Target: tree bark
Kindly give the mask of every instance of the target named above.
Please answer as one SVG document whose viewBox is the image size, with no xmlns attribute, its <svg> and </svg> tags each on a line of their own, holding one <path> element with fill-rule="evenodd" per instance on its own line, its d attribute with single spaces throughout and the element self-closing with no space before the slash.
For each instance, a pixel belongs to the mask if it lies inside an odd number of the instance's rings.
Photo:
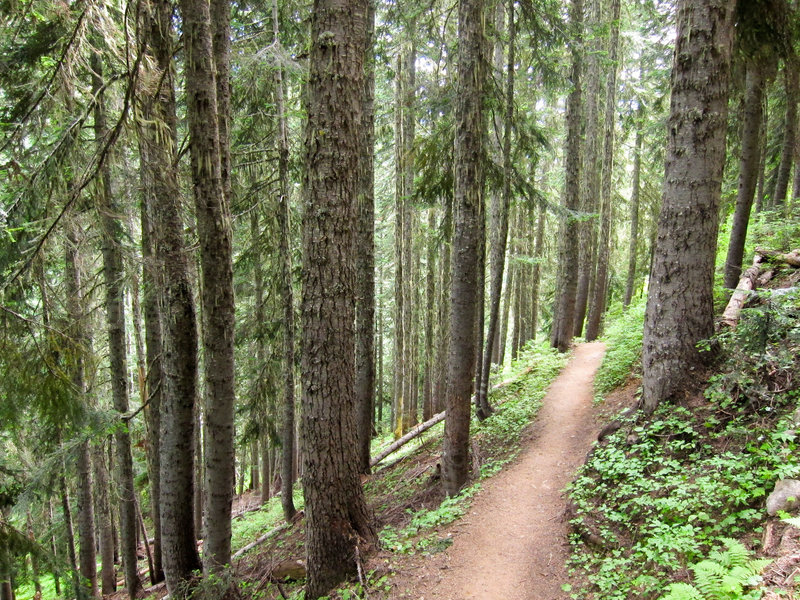
<svg viewBox="0 0 800 600">
<path fill-rule="evenodd" d="M 441 249 L 442 255 L 440 268 L 439 301 L 438 320 L 439 326 L 437 338 L 436 378 L 434 386 L 433 412 L 438 413 L 444 409 L 444 399 L 446 395 L 446 384 L 450 337 L 450 304 L 451 272 L 453 225 L 452 219 L 453 209 L 452 199 L 448 196 L 445 200 L 444 213 L 442 217 L 440 228 L 442 243 Z"/>
<path fill-rule="evenodd" d="M 455 496 L 467 481 L 470 466 L 469 453 L 470 405 L 476 348 L 477 272 L 483 201 L 483 184 L 484 124 L 482 105 L 486 77 L 485 68 L 486 48 L 482 0 L 459 0 L 458 23 L 459 38 L 455 115 L 454 188 L 454 206 L 455 210 L 450 305 L 450 345 L 447 376 L 446 405 L 447 416 L 442 461 L 442 481 L 446 494 Z"/>
<path fill-rule="evenodd" d="M 427 236 L 426 282 L 425 291 L 426 304 L 424 325 L 425 349 L 425 354 L 423 380 L 423 421 L 427 421 L 434 414 L 433 395 L 434 353 L 434 331 L 436 294 L 435 285 L 436 263 L 436 232 L 435 209 L 431 208 L 428 211 Z"/>
<path fill-rule="evenodd" d="M 632 189 L 630 205 L 630 232 L 628 266 L 628 271 L 623 306 L 628 307 L 631 302 L 635 285 L 637 265 L 637 252 L 639 228 L 640 185 L 641 163 L 641 154 L 643 139 L 642 128 L 643 109 L 640 101 L 636 114 L 632 183 Z"/>
<path fill-rule="evenodd" d="M 318 598 L 356 568 L 355 557 L 361 538 L 372 544 L 375 536 L 360 480 L 356 439 L 355 372 L 355 266 L 359 154 L 365 150 L 363 132 L 364 51 L 366 47 L 367 0 L 355 4 L 341 0 L 315 0 L 311 18 L 311 41 L 306 140 L 306 206 L 303 229 L 302 342 L 302 386 L 303 485 L 306 504 L 307 599 Z"/>
<path fill-rule="evenodd" d="M 784 74 L 785 72 L 786 111 L 784 125 L 784 136 L 780 163 L 777 174 L 775 191 L 771 204 L 772 208 L 782 212 L 786 203 L 786 199 L 791 170 L 794 159 L 797 122 L 797 109 L 800 80 L 800 72 L 798 68 L 798 60 L 795 56 L 786 60 Z"/>
<path fill-rule="evenodd" d="M 292 495 L 295 445 L 295 381 L 294 377 L 295 359 L 295 331 L 292 259 L 290 245 L 291 232 L 290 223 L 289 156 L 288 130 L 284 94 L 285 87 L 282 68 L 277 64 L 276 73 L 276 100 L 278 111 L 278 128 L 279 178 L 280 194 L 277 212 L 280 232 L 279 251 L 281 266 L 281 283 L 284 333 L 284 382 L 281 427 L 281 501 L 285 520 L 291 523 L 296 511 Z M 273 44 L 280 45 L 277 0 L 273 0 L 272 9 L 273 31 Z"/>
<path fill-rule="evenodd" d="M 197 549 L 193 511 L 196 482 L 194 475 L 195 441 L 194 413 L 197 381 L 197 329 L 193 290 L 189 274 L 189 258 L 183 235 L 184 228 L 181 216 L 181 194 L 177 176 L 176 135 L 177 122 L 175 101 L 172 32 L 172 4 L 166 0 L 156 0 L 146 30 L 156 69 L 145 75 L 153 86 L 147 89 L 145 106 L 152 111 L 143 125 L 141 135 L 149 162 L 143 165 L 153 179 L 153 195 L 145 205 L 152 227 L 153 259 L 161 287 L 162 371 L 162 398 L 160 432 L 160 479 L 159 512 L 164 574 L 170 594 L 180 593 L 182 582 L 190 580 L 193 571 L 201 567 Z"/>
<path fill-rule="evenodd" d="M 374 195 L 374 167 L 375 111 L 374 107 L 375 83 L 374 46 L 375 14 L 374 0 L 367 0 L 365 65 L 362 120 L 363 150 L 359 156 L 358 203 L 358 236 L 356 260 L 356 367 L 355 386 L 360 469 L 362 473 L 370 473 L 370 449 L 373 427 L 373 408 L 375 401 L 375 259 L 374 224 L 375 218 Z"/>
<path fill-rule="evenodd" d="M 663 201 L 659 222 L 645 320 L 643 347 L 643 407 L 651 413 L 662 401 L 674 398 L 684 387 L 701 360 L 696 343 L 713 335 L 713 274 L 718 226 L 718 214 L 724 158 L 734 10 L 728 0 L 682 0 L 679 4 L 675 60 L 672 77 L 672 93 Z"/>
<path fill-rule="evenodd" d="M 600 333 L 600 324 L 607 305 L 612 216 L 614 155 L 616 114 L 616 76 L 618 65 L 620 18 L 620 0 L 611 0 L 611 34 L 609 56 L 611 64 L 608 75 L 606 92 L 604 158 L 603 159 L 601 199 L 602 203 L 601 222 L 596 278 L 586 329 L 586 340 L 590 342 L 596 340 Z"/>
<path fill-rule="evenodd" d="M 569 12 L 572 40 L 570 44 L 572 65 L 570 75 L 572 89 L 567 100 L 566 118 L 567 132 L 566 141 L 564 205 L 567 213 L 561 217 L 559 254 L 556 290 L 556 300 L 553 313 L 553 322 L 550 339 L 552 346 L 563 352 L 569 349 L 574 331 L 575 313 L 575 300 L 577 288 L 577 275 L 574 265 L 578 258 L 578 248 L 577 221 L 573 215 L 580 205 L 580 174 L 581 170 L 580 137 L 581 107 L 582 98 L 581 81 L 583 66 L 583 0 L 571 0 Z"/>
<path fill-rule="evenodd" d="M 580 237 L 579 258 L 577 266 L 578 272 L 578 281 L 576 291 L 574 325 L 574 337 L 582 336 L 588 303 L 593 291 L 596 272 L 596 246 L 598 231 L 598 215 L 601 205 L 600 197 L 601 183 L 601 144 L 599 107 L 602 96 L 601 87 L 601 59 L 603 52 L 603 35 L 601 28 L 606 24 L 602 22 L 602 0 L 588 0 L 586 26 L 589 33 L 589 49 L 586 55 L 586 67 L 584 105 L 585 121 L 585 137 L 582 147 L 581 195 L 579 205 L 582 212 L 593 216 L 578 223 L 577 227 Z"/>
<path fill-rule="evenodd" d="M 536 339 L 538 328 L 539 301 L 541 278 L 541 263 L 544 259 L 544 238 L 547 215 L 544 205 L 540 205 L 534 244 L 534 255 L 535 261 L 533 266 L 531 286 L 531 327 L 532 339 Z"/>
<path fill-rule="evenodd" d="M 751 209 L 757 184 L 758 168 L 761 163 L 761 137 L 762 103 L 765 86 L 764 65 L 758 61 L 750 59 L 747 64 L 740 161 L 739 166 L 738 192 L 725 265 L 724 282 L 726 288 L 735 288 L 741 274 L 743 257 Z"/>
<path fill-rule="evenodd" d="M 95 450 L 93 458 L 97 498 L 97 522 L 99 533 L 99 545 L 101 560 L 101 591 L 104 596 L 116 592 L 116 577 L 114 561 L 114 545 L 111 508 L 109 498 L 109 488 L 108 471 L 106 467 L 104 455 L 104 445 Z M 153 511 L 158 512 L 158 505 Z"/>
<path fill-rule="evenodd" d="M 121 415 L 125 415 L 129 409 L 124 287 L 125 274 L 121 246 L 124 234 L 119 216 L 122 212 L 111 191 L 111 174 L 109 164 L 107 160 L 101 168 L 97 182 L 96 202 L 101 221 L 103 268 L 105 288 L 105 306 L 108 337 L 113 408 Z M 141 587 L 138 577 L 136 545 L 136 514 L 134 490 L 134 474 L 130 435 L 126 423 L 114 433 L 117 458 L 117 482 L 120 498 L 120 542 L 127 590 L 130 597 L 135 598 Z M 95 53 L 92 58 L 93 76 L 93 88 L 98 97 L 95 109 L 95 137 L 98 148 L 102 148 L 108 134 L 102 90 L 103 85 L 102 76 L 103 68 L 100 56 Z"/>
</svg>

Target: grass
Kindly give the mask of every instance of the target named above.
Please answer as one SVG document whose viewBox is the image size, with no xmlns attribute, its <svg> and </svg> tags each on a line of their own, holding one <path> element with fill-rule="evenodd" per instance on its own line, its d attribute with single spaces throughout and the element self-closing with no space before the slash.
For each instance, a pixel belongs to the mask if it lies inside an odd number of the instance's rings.
<svg viewBox="0 0 800 600">
<path fill-rule="evenodd" d="M 606 317 L 607 327 L 603 338 L 607 345 L 606 353 L 595 378 L 595 392 L 599 399 L 626 382 L 628 378 L 636 375 L 641 356 L 643 327 L 646 302 L 646 298 L 641 298 L 635 303 L 630 305 L 625 311 L 619 303 L 611 307 Z"/>
</svg>

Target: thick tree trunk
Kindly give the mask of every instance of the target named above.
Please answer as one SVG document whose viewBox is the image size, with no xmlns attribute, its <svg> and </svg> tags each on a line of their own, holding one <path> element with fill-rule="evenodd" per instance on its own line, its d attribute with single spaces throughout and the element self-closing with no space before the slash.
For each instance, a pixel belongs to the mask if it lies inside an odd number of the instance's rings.
<svg viewBox="0 0 800 600">
<path fill-rule="evenodd" d="M 125 235 L 118 215 L 123 214 L 111 192 L 111 176 L 109 163 L 105 161 L 97 181 L 96 203 L 101 219 L 103 267 L 105 290 L 105 304 L 111 376 L 112 400 L 115 410 L 121 415 L 125 415 L 129 409 L 124 287 L 125 276 L 121 244 Z M 120 543 L 127 590 L 131 598 L 135 598 L 141 587 L 138 577 L 136 545 L 136 514 L 134 490 L 134 473 L 130 434 L 126 427 L 119 427 L 114 434 L 117 457 L 117 482 L 120 499 Z M 99 148 L 104 144 L 107 133 L 104 102 L 102 95 L 102 61 L 96 53 L 92 59 L 93 73 L 93 88 L 99 97 L 95 110 L 95 137 Z"/>
<path fill-rule="evenodd" d="M 178 184 L 176 156 L 176 120 L 172 34 L 172 4 L 165 0 L 156 0 L 148 27 L 149 44 L 157 69 L 152 73 L 145 73 L 153 87 L 146 88 L 152 115 L 143 128 L 142 137 L 148 149 L 144 156 L 151 160 L 143 166 L 153 178 L 152 203 L 145 204 L 151 224 L 155 266 L 162 288 L 161 304 L 162 346 L 162 398 L 160 432 L 160 488 L 159 501 L 163 566 L 169 592 L 175 595 L 201 565 L 197 551 L 193 510 L 196 484 L 194 474 L 195 442 L 194 413 L 197 379 L 197 329 L 193 290 L 189 275 L 189 257 L 184 240 L 180 189 Z"/>
<path fill-rule="evenodd" d="M 609 70 L 606 91 L 604 156 L 603 161 L 601 198 L 602 202 L 601 223 L 596 278 L 586 329 L 586 340 L 592 342 L 599 336 L 601 320 L 607 304 L 612 218 L 614 154 L 616 114 L 616 76 L 618 65 L 620 18 L 620 0 L 611 0 L 611 33 L 609 59 L 612 66 Z"/>
<path fill-rule="evenodd" d="M 663 202 L 659 223 L 646 312 L 643 345 L 643 407 L 651 412 L 663 401 L 675 397 L 685 385 L 691 373 L 702 361 L 696 345 L 699 340 L 708 339 L 713 333 L 713 274 L 718 227 L 718 214 L 724 158 L 734 13 L 733 5 L 726 0 L 682 0 L 679 4 L 675 60 L 672 77 L 672 93 Z"/>
<path fill-rule="evenodd" d="M 764 64 L 750 59 L 747 65 L 740 161 L 737 199 L 725 265 L 724 282 L 726 288 L 735 288 L 741 274 L 744 249 L 752 205 L 758 177 L 758 168 L 761 162 L 761 145 L 760 141 L 762 110 L 762 101 L 765 87 Z"/>
<path fill-rule="evenodd" d="M 360 469 L 362 473 L 370 473 L 370 446 L 373 428 L 373 408 L 375 400 L 375 274 L 374 224 L 375 218 L 374 195 L 374 145 L 375 111 L 374 107 L 375 85 L 374 45 L 375 13 L 374 0 L 368 0 L 366 20 L 365 73 L 364 77 L 362 126 L 363 150 L 359 157 L 358 202 L 358 235 L 356 261 L 356 373 L 355 386 Z"/>
<path fill-rule="evenodd" d="M 589 299 L 592 294 L 596 271 L 596 248 L 598 221 L 596 214 L 600 212 L 601 168 L 601 144 L 599 106 L 602 98 L 601 85 L 601 58 L 604 51 L 603 46 L 604 34 L 600 31 L 603 26 L 601 0 L 588 0 L 586 27 L 589 33 L 589 47 L 585 61 L 586 67 L 584 104 L 585 120 L 585 136 L 582 148 L 581 196 L 579 203 L 581 211 L 595 216 L 576 225 L 580 236 L 579 258 L 577 268 L 579 272 L 575 302 L 574 337 L 581 337 Z"/>
<path fill-rule="evenodd" d="M 302 386 L 303 485 L 306 504 L 306 542 L 307 572 L 306 599 L 318 598 L 356 568 L 355 554 L 362 538 L 371 543 L 376 539 L 360 481 L 356 432 L 355 375 L 355 267 L 359 156 L 364 149 L 362 98 L 364 89 L 364 51 L 366 47 L 367 1 L 355 3 L 338 0 L 315 0 L 311 20 L 311 41 L 306 140 L 306 181 L 307 199 L 303 230 L 302 341 Z"/>
<path fill-rule="evenodd" d="M 455 496 L 467 481 L 470 466 L 469 454 L 470 405 L 476 348 L 477 272 L 483 201 L 483 147 L 484 128 L 482 105 L 486 77 L 485 64 L 484 3 L 480 0 L 460 0 L 458 25 L 459 37 L 455 118 L 454 187 L 454 224 L 450 319 L 450 345 L 447 376 L 446 403 L 447 413 L 442 461 L 442 480 L 446 494 Z"/>
<path fill-rule="evenodd" d="M 581 88 L 583 43 L 583 0 L 571 0 L 570 9 L 570 21 L 572 30 L 571 57 L 572 63 L 570 77 L 572 88 L 567 100 L 566 118 L 567 132 L 566 141 L 564 207 L 569 213 L 561 217 L 558 268 L 556 287 L 556 300 L 553 313 L 553 323 L 550 337 L 551 345 L 563 353 L 569 349 L 574 331 L 575 311 L 575 300 L 577 288 L 577 273 L 574 267 L 578 259 L 578 235 L 577 220 L 570 215 L 580 207 L 580 176 L 581 168 L 580 135 L 582 93 Z"/>
</svg>

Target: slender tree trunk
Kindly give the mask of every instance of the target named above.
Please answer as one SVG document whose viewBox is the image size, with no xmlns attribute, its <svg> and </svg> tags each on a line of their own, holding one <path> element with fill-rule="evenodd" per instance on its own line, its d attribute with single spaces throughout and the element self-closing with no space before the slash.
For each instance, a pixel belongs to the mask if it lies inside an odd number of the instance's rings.
<svg viewBox="0 0 800 600">
<path fill-rule="evenodd" d="M 508 276 L 506 280 L 499 342 L 498 357 L 498 364 L 503 365 L 505 361 L 506 348 L 508 335 L 509 323 L 509 319 L 514 296 L 514 290 L 515 280 L 514 276 L 515 270 L 509 256 L 507 259 L 507 270 Z"/>
<path fill-rule="evenodd" d="M 303 409 L 300 416 L 303 439 L 303 485 L 306 502 L 306 541 L 307 573 L 306 598 L 316 599 L 357 568 L 354 558 L 361 537 L 371 543 L 376 539 L 360 481 L 356 428 L 355 383 L 355 267 L 359 154 L 365 152 L 363 130 L 364 52 L 366 45 L 367 1 L 362 0 L 354 4 L 337 0 L 315 0 L 311 18 L 311 40 L 306 141 L 306 189 L 308 194 L 303 228 L 302 361 Z"/>
<path fill-rule="evenodd" d="M 486 286 L 486 225 L 485 218 L 479 224 L 479 244 L 477 274 L 478 279 L 477 284 L 476 335 L 476 348 L 474 372 L 474 388 L 475 410 L 481 420 L 485 419 L 491 412 L 488 402 L 484 401 L 485 406 L 481 405 L 480 388 L 480 379 L 483 369 L 482 365 L 484 361 L 483 347 L 485 324 Z M 481 214 L 485 213 L 485 206 L 481 206 Z"/>
<path fill-rule="evenodd" d="M 739 170 L 738 193 L 725 266 L 724 283 L 727 288 L 734 289 L 738 283 L 741 274 L 744 249 L 752 204 L 758 179 L 758 168 L 761 162 L 761 145 L 760 141 L 762 110 L 762 103 L 765 86 L 764 69 L 765 65 L 751 59 L 747 64 L 745 97 Z"/>
<path fill-rule="evenodd" d="M 660 216 L 646 312 L 643 345 L 643 407 L 651 413 L 661 402 L 676 396 L 701 360 L 696 343 L 713 335 L 713 274 L 718 228 L 718 213 L 724 157 L 734 12 L 734 6 L 726 0 L 682 0 L 679 4 L 675 60 L 672 77 L 672 91 L 663 203 Z"/>
<path fill-rule="evenodd" d="M 395 431 L 395 437 L 401 437 L 404 432 L 404 356 L 405 328 L 404 315 L 404 268 L 403 251 L 405 208 L 405 199 L 403 168 L 403 124 L 402 113 L 403 85 L 403 59 L 401 53 L 397 61 L 398 67 L 396 77 L 396 101 L 397 107 L 395 117 L 395 205 L 394 250 L 395 276 L 394 288 L 395 306 L 394 317 L 393 388 L 393 415 L 392 426 Z"/>
<path fill-rule="evenodd" d="M 643 139 L 643 111 L 641 103 L 636 112 L 636 125 L 633 162 L 632 187 L 630 206 L 630 232 L 628 266 L 628 270 L 623 306 L 628 307 L 632 300 L 635 284 L 637 265 L 637 251 L 639 232 L 640 180 L 641 168 L 641 154 Z"/>
<path fill-rule="evenodd" d="M 539 300 L 541 279 L 541 263 L 544 258 L 544 238 L 547 214 L 544 206 L 540 205 L 535 237 L 534 250 L 534 261 L 531 278 L 531 336 L 535 341 L 538 330 Z"/>
<path fill-rule="evenodd" d="M 93 459 L 97 497 L 97 522 L 99 534 L 99 545 L 101 560 L 101 591 L 104 596 L 116 592 L 116 578 L 114 562 L 114 545 L 111 510 L 109 498 L 109 480 L 104 455 L 104 447 L 101 446 L 95 450 Z"/>
<path fill-rule="evenodd" d="M 786 199 L 791 170 L 794 158 L 797 121 L 797 110 L 800 74 L 797 58 L 792 57 L 786 60 L 785 69 L 786 111 L 785 115 L 783 144 L 780 163 L 777 175 L 775 192 L 772 201 L 772 207 L 779 211 L 783 211 Z"/>
<path fill-rule="evenodd" d="M 53 558 L 53 565 L 59 565 L 59 554 L 54 525 L 53 522 L 53 502 L 52 497 L 48 499 L 47 507 L 48 509 L 48 527 L 51 532 L 50 541 L 50 545 Z M 57 567 L 54 567 L 52 572 L 54 583 L 54 587 L 56 595 L 60 596 L 61 592 L 60 573 Z"/>
<path fill-rule="evenodd" d="M 425 295 L 426 299 L 425 322 L 425 353 L 423 383 L 423 422 L 428 420 L 434 414 L 433 385 L 434 359 L 434 330 L 436 293 L 435 286 L 436 260 L 436 244 L 435 233 L 436 225 L 434 208 L 429 208 L 428 213 L 427 234 L 427 255 Z"/>
<path fill-rule="evenodd" d="M 267 435 L 263 435 L 261 438 L 260 448 L 261 446 L 261 494 L 260 498 L 262 506 L 267 503 L 271 496 L 271 483 L 272 479 L 271 466 L 271 455 L 269 445 L 269 439 Z"/>
<path fill-rule="evenodd" d="M 373 428 L 373 408 L 375 400 L 375 370 L 374 353 L 375 331 L 375 275 L 374 224 L 375 218 L 374 195 L 374 143 L 375 111 L 374 107 L 375 85 L 374 46 L 375 14 L 374 0 L 367 0 L 365 66 L 363 98 L 362 132 L 364 149 L 359 157 L 358 206 L 358 236 L 356 260 L 356 375 L 355 384 L 360 471 L 365 474 L 370 472 L 370 446 Z"/>
<path fill-rule="evenodd" d="M 550 341 L 552 346 L 563 352 L 569 349 L 574 331 L 575 311 L 575 299 L 577 288 L 577 274 L 574 267 L 578 259 L 578 245 L 577 222 L 571 215 L 580 205 L 580 182 L 581 160 L 580 149 L 581 95 L 583 18 L 583 0 L 570 0 L 570 22 L 572 31 L 571 50 L 572 63 L 570 77 L 572 88 L 567 100 L 566 120 L 567 128 L 566 144 L 564 206 L 569 213 L 561 217 L 559 255 L 556 288 L 556 300 L 553 313 L 553 322 Z"/>
<path fill-rule="evenodd" d="M 758 168 L 758 179 L 755 202 L 756 204 L 755 209 L 756 213 L 760 213 L 764 206 L 765 196 L 766 160 L 767 150 L 767 144 L 769 124 L 768 118 L 769 114 L 768 107 L 768 97 L 765 93 L 762 103 L 762 124 L 760 136 L 760 162 Z"/>
<path fill-rule="evenodd" d="M 58 478 L 61 496 L 63 516 L 65 528 L 68 558 L 73 577 L 73 591 L 77 599 L 80 600 L 87 598 L 86 590 L 81 583 L 81 577 L 75 547 L 75 539 L 72 512 L 65 473 L 67 466 L 62 464 L 63 469 Z"/>
<path fill-rule="evenodd" d="M 478 305 L 477 283 L 479 279 L 477 274 L 483 202 L 483 172 L 484 124 L 482 105 L 486 77 L 485 64 L 484 3 L 480 0 L 460 0 L 458 25 L 459 37 L 455 121 L 454 186 L 454 224 L 450 319 L 450 345 L 447 376 L 446 407 L 447 413 L 442 461 L 442 480 L 446 494 L 455 496 L 466 483 L 469 473 L 469 449 L 470 399 L 473 387 L 474 361 L 477 340 L 475 328 Z"/>
<path fill-rule="evenodd" d="M 121 415 L 125 415 L 129 409 L 124 287 L 124 265 L 121 245 L 125 234 L 119 217 L 122 213 L 111 191 L 111 175 L 108 160 L 101 169 L 97 183 L 96 202 L 102 225 L 102 245 L 104 281 L 106 290 L 105 303 L 111 377 L 112 399 L 115 410 Z M 130 434 L 126 422 L 124 427 L 118 428 L 114 434 L 117 457 L 117 483 L 120 499 L 120 539 L 126 586 L 130 597 L 135 599 L 141 587 L 138 577 L 136 541 L 136 518 L 133 463 Z M 98 147 L 102 148 L 107 134 L 105 107 L 102 95 L 102 62 L 98 54 L 94 54 L 92 62 L 93 70 L 93 88 L 98 96 L 95 112 L 95 136 Z"/>
<path fill-rule="evenodd" d="M 450 333 L 450 304 L 451 270 L 453 227 L 452 219 L 453 209 L 452 199 L 448 196 L 445 200 L 444 213 L 441 221 L 440 232 L 442 239 L 440 272 L 438 322 L 439 326 L 437 340 L 436 377 L 434 391 L 434 414 L 443 411 L 446 394 L 447 363 L 449 354 Z"/>
<path fill-rule="evenodd" d="M 284 94 L 285 87 L 281 66 L 276 69 L 276 102 L 278 110 L 279 194 L 279 205 L 277 211 L 280 233 L 279 250 L 281 269 L 281 282 L 284 334 L 284 381 L 281 426 L 281 501 L 285 519 L 290 523 L 296 513 L 292 492 L 294 464 L 295 399 L 294 395 L 295 339 L 294 300 L 292 270 L 290 214 L 289 165 L 289 151 L 288 130 Z M 273 31 L 273 44 L 280 45 L 278 10 L 277 0 L 273 0 L 272 9 Z"/>
<path fill-rule="evenodd" d="M 586 341 L 594 341 L 599 336 L 601 320 L 607 304 L 611 235 L 612 215 L 616 101 L 616 76 L 618 65 L 620 18 L 620 0 L 611 0 L 611 33 L 609 57 L 612 66 L 609 70 L 606 92 L 604 154 L 603 163 L 601 228 L 600 233 L 596 280 L 586 330 Z"/>
<path fill-rule="evenodd" d="M 42 591 L 40 576 L 39 558 L 34 552 L 31 556 L 31 572 L 35 593 L 41 597 Z M 33 523 L 30 509 L 28 509 L 26 516 L 26 524 L 28 537 L 31 543 L 37 543 L 33 528 Z"/>
</svg>

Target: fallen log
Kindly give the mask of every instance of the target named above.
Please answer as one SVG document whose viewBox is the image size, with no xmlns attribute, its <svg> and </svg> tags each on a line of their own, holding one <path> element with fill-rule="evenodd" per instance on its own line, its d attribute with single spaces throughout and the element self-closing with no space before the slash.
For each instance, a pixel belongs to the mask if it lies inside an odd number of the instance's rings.
<svg viewBox="0 0 800 600">
<path fill-rule="evenodd" d="M 757 248 L 756 253 L 769 258 L 773 261 L 782 262 L 794 267 L 800 267 L 800 249 L 796 249 L 788 253 L 783 253 L 776 251 Z"/>
<path fill-rule="evenodd" d="M 742 275 L 732 296 L 722 315 L 722 323 L 731 327 L 735 327 L 742 308 L 746 300 L 750 293 L 754 288 L 759 275 L 763 256 L 761 253 L 756 253 L 752 266 L 742 273 Z"/>
<path fill-rule="evenodd" d="M 423 423 L 418 425 L 412 429 L 403 436 L 388 446 L 382 451 L 370 460 L 370 467 L 374 467 L 384 459 L 402 447 L 410 441 L 445 419 L 446 411 L 442 411 Z M 493 392 L 514 382 L 522 376 L 532 372 L 533 366 L 527 368 L 514 378 L 505 380 L 493 386 L 489 392 Z M 471 402 L 475 400 L 473 395 Z"/>
<path fill-rule="evenodd" d="M 250 550 L 265 542 L 290 526 L 290 524 L 284 523 L 261 537 L 243 547 L 232 555 L 231 560 L 234 560 L 240 557 Z"/>
</svg>

